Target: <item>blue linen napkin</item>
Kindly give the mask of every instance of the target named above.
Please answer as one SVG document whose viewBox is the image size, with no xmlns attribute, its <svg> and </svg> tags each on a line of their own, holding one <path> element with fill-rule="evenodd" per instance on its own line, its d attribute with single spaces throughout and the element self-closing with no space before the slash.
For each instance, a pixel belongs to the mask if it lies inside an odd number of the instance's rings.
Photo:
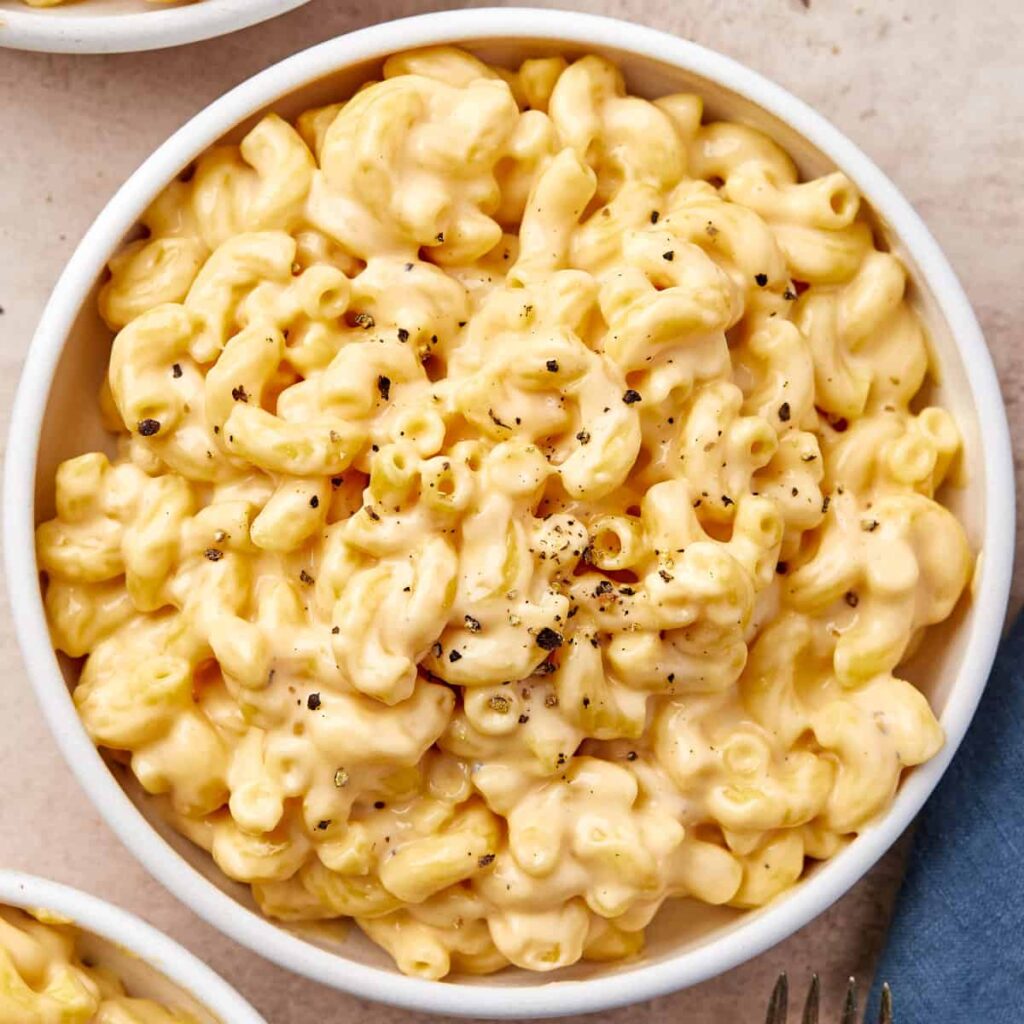
<svg viewBox="0 0 1024 1024">
<path fill-rule="evenodd" d="M 887 979 L 893 988 L 896 1024 L 1024 1024 L 1024 613 L 1020 615 L 1002 644 L 974 721 L 945 776 L 922 812 L 888 938 L 877 972 L 868 1020 L 876 1020 L 880 986 Z"/>
</svg>

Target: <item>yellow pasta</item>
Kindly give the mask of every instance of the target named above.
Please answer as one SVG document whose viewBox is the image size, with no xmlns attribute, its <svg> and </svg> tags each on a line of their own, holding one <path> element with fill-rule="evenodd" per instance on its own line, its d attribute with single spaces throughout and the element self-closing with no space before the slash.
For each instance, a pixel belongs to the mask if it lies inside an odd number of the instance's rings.
<svg viewBox="0 0 1024 1024">
<path fill-rule="evenodd" d="M 69 0 L 22 0 L 22 2 L 31 7 L 38 8 L 47 8 L 57 6 L 69 2 Z M 148 0 L 148 2 L 157 5 L 168 5 L 179 1 L 177 0 Z M 186 2 L 191 2 L 191 0 L 186 0 Z"/>
<path fill-rule="evenodd" d="M 0 906 L 0 1020 L 18 1024 L 197 1024 L 190 1013 L 148 999 L 134 998 L 127 994 L 121 981 L 111 969 L 93 964 L 79 949 L 79 933 L 72 925 L 58 922 L 49 914 Z"/>
<path fill-rule="evenodd" d="M 953 418 L 917 399 L 928 372 L 927 341 L 896 256 L 876 250 L 855 186 L 840 172 L 802 183 L 790 158 L 770 139 L 743 125 L 703 122 L 699 96 L 630 97 L 618 69 L 601 58 L 529 60 L 511 72 L 443 47 L 394 57 L 354 98 L 302 114 L 293 127 L 271 113 L 236 146 L 217 146 L 156 200 L 142 220 L 149 234 L 113 257 L 99 306 L 113 332 L 108 391 L 121 426 L 115 458 L 92 452 L 67 461 L 56 475 L 56 516 L 37 530 L 54 644 L 85 663 L 74 697 L 93 740 L 122 752 L 147 791 L 166 795 L 173 821 L 282 921 L 350 916 L 409 973 L 430 978 L 639 955 L 645 927 L 667 897 L 686 895 L 714 904 L 758 907 L 799 881 L 808 858 L 830 858 L 890 804 L 904 769 L 932 757 L 944 739 L 927 701 L 898 671 L 925 629 L 951 615 L 972 570 L 963 528 L 936 499 L 961 447 Z"/>
</svg>

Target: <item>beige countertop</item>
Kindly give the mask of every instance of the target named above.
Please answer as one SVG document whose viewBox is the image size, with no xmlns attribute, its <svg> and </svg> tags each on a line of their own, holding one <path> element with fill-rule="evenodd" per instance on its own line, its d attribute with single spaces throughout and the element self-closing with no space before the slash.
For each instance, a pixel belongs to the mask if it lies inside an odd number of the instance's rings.
<svg viewBox="0 0 1024 1024">
<path fill-rule="evenodd" d="M 974 304 L 996 361 L 1016 438 L 1018 481 L 1024 444 L 1024 359 L 1011 334 L 1024 318 L 1024 207 L 1020 171 L 1024 161 L 1021 48 L 1024 43 L 1024 7 L 1014 0 L 932 0 L 567 0 L 533 3 L 617 15 L 677 33 L 736 58 L 772 78 L 819 109 L 873 157 L 914 203 L 944 248 Z M 371 22 L 439 8 L 479 5 L 415 0 L 315 0 L 289 15 L 223 39 L 167 51 L 95 58 L 0 51 L 0 137 L 5 145 L 0 184 L 0 411 L 5 426 L 23 357 L 48 292 L 84 230 L 122 181 L 172 130 L 230 86 L 298 49 Z M 358 1001 L 288 974 L 240 948 L 201 921 L 154 882 L 103 824 L 63 763 L 31 695 L 14 639 L 5 598 L 0 598 L 0 867 L 28 870 L 86 889 L 132 909 L 188 946 L 238 987 L 275 1024 L 359 1020 L 366 1024 L 430 1019 Z M 738 969 L 686 992 L 603 1016 L 619 1024 L 742 1024 L 763 1019 L 763 1007 L 776 974 L 785 968 L 799 984 L 816 969 L 833 997 L 851 973 L 870 978 L 902 866 L 896 851 L 823 916 L 775 949 Z M 1024 573 L 1015 579 L 1016 604 L 1024 591 Z"/>
</svg>

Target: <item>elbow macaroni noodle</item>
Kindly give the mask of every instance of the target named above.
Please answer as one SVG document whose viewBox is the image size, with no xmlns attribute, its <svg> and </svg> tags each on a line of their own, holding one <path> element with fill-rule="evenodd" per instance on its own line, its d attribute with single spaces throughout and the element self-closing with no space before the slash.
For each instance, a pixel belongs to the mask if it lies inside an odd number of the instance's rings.
<svg viewBox="0 0 1024 1024">
<path fill-rule="evenodd" d="M 128 997 L 118 977 L 109 969 L 93 964 L 78 951 L 78 930 L 43 911 L 26 912 L 15 908 L 0 906 L 0 1020 L 20 1024 L 197 1024 L 190 1014 L 163 1006 L 153 1000 Z"/>
<path fill-rule="evenodd" d="M 303 113 L 294 126 L 270 113 L 236 146 L 217 146 L 156 200 L 143 219 L 148 234 L 113 258 L 99 306 L 115 337 L 103 409 L 120 438 L 117 459 L 86 453 L 59 467 L 56 517 L 38 528 L 38 549 L 55 646 L 85 661 L 74 698 L 94 742 L 122 755 L 147 791 L 165 796 L 173 821 L 272 916 L 286 921 L 350 917 L 408 973 L 430 978 L 516 966 L 538 971 L 639 953 L 643 930 L 667 896 L 754 908 L 798 881 L 808 859 L 828 858 L 889 805 L 904 769 L 932 757 L 944 736 L 923 695 L 895 673 L 926 627 L 950 616 L 973 565 L 962 526 L 934 497 L 959 452 L 959 432 L 947 411 L 914 402 L 929 370 L 926 340 L 897 257 L 876 249 L 854 185 L 840 172 L 802 183 L 790 158 L 764 135 L 737 123 L 704 123 L 698 96 L 627 96 L 619 70 L 599 57 L 530 59 L 512 73 L 448 47 L 397 56 L 349 101 Z"/>
</svg>

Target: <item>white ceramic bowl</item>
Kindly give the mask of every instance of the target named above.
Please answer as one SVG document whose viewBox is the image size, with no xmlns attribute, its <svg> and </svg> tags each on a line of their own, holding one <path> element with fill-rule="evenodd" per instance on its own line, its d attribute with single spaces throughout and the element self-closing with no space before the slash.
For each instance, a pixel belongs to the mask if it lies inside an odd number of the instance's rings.
<svg viewBox="0 0 1024 1024">
<path fill-rule="evenodd" d="M 0 871 L 0 904 L 25 909 L 44 909 L 68 919 L 81 931 L 80 948 L 98 963 L 115 971 L 133 997 L 152 999 L 192 1013 L 201 1024 L 266 1024 L 263 1018 L 235 990 L 190 952 L 142 920 L 110 903 L 81 891 L 36 876 L 10 871 Z"/>
<path fill-rule="evenodd" d="M 308 2 L 304 0 L 199 0 L 195 3 L 155 4 L 140 0 L 85 0 L 49 8 L 33 8 L 17 0 L 0 0 L 0 47 L 47 52 L 74 53 L 112 53 L 158 49 L 186 44 L 226 34 L 274 17 Z"/>
<path fill-rule="evenodd" d="M 202 111 L 150 157 L 116 194 L 82 241 L 53 292 L 30 350 L 15 404 L 6 471 L 5 535 L 11 603 L 22 648 L 45 714 L 72 768 L 111 827 L 156 877 L 200 915 L 244 945 L 287 968 L 360 996 L 451 1015 L 519 1018 L 594 1011 L 653 997 L 707 979 L 765 950 L 811 920 L 853 885 L 905 829 L 938 781 L 962 739 L 985 683 L 1004 620 L 1013 551 L 1013 477 L 1006 417 L 989 354 L 965 295 L 929 232 L 891 182 L 845 137 L 795 97 L 725 57 L 665 34 L 618 21 L 553 11 L 494 9 L 432 14 L 370 28 L 321 44 L 262 72 Z M 737 117 L 764 128 L 792 153 L 805 173 L 816 174 L 837 165 L 856 182 L 875 211 L 878 234 L 906 260 L 916 284 L 913 297 L 931 327 L 934 355 L 943 376 L 933 398 L 950 408 L 963 428 L 969 483 L 946 497 L 965 523 L 975 549 L 985 548 L 970 600 L 930 641 L 908 671 L 931 697 L 947 733 L 947 745 L 932 761 L 908 774 L 890 811 L 831 861 L 815 866 L 795 889 L 757 912 L 700 911 L 681 901 L 668 903 L 649 932 L 648 950 L 641 962 L 613 965 L 579 964 L 554 979 L 510 970 L 491 977 L 440 983 L 401 976 L 355 929 L 337 946 L 260 918 L 244 888 L 226 882 L 207 858 L 161 822 L 131 780 L 101 759 L 79 722 L 48 636 L 33 552 L 33 524 L 52 510 L 52 479 L 57 460 L 109 442 L 101 430 L 92 396 L 104 373 L 111 340 L 94 313 L 95 286 L 103 264 L 158 190 L 225 133 L 235 138 L 269 105 L 287 115 L 343 94 L 375 71 L 384 55 L 408 48 L 450 41 L 500 61 L 555 50 L 570 54 L 596 50 L 618 59 L 634 91 L 653 95 L 689 87 L 703 94 L 712 115 Z"/>
</svg>

